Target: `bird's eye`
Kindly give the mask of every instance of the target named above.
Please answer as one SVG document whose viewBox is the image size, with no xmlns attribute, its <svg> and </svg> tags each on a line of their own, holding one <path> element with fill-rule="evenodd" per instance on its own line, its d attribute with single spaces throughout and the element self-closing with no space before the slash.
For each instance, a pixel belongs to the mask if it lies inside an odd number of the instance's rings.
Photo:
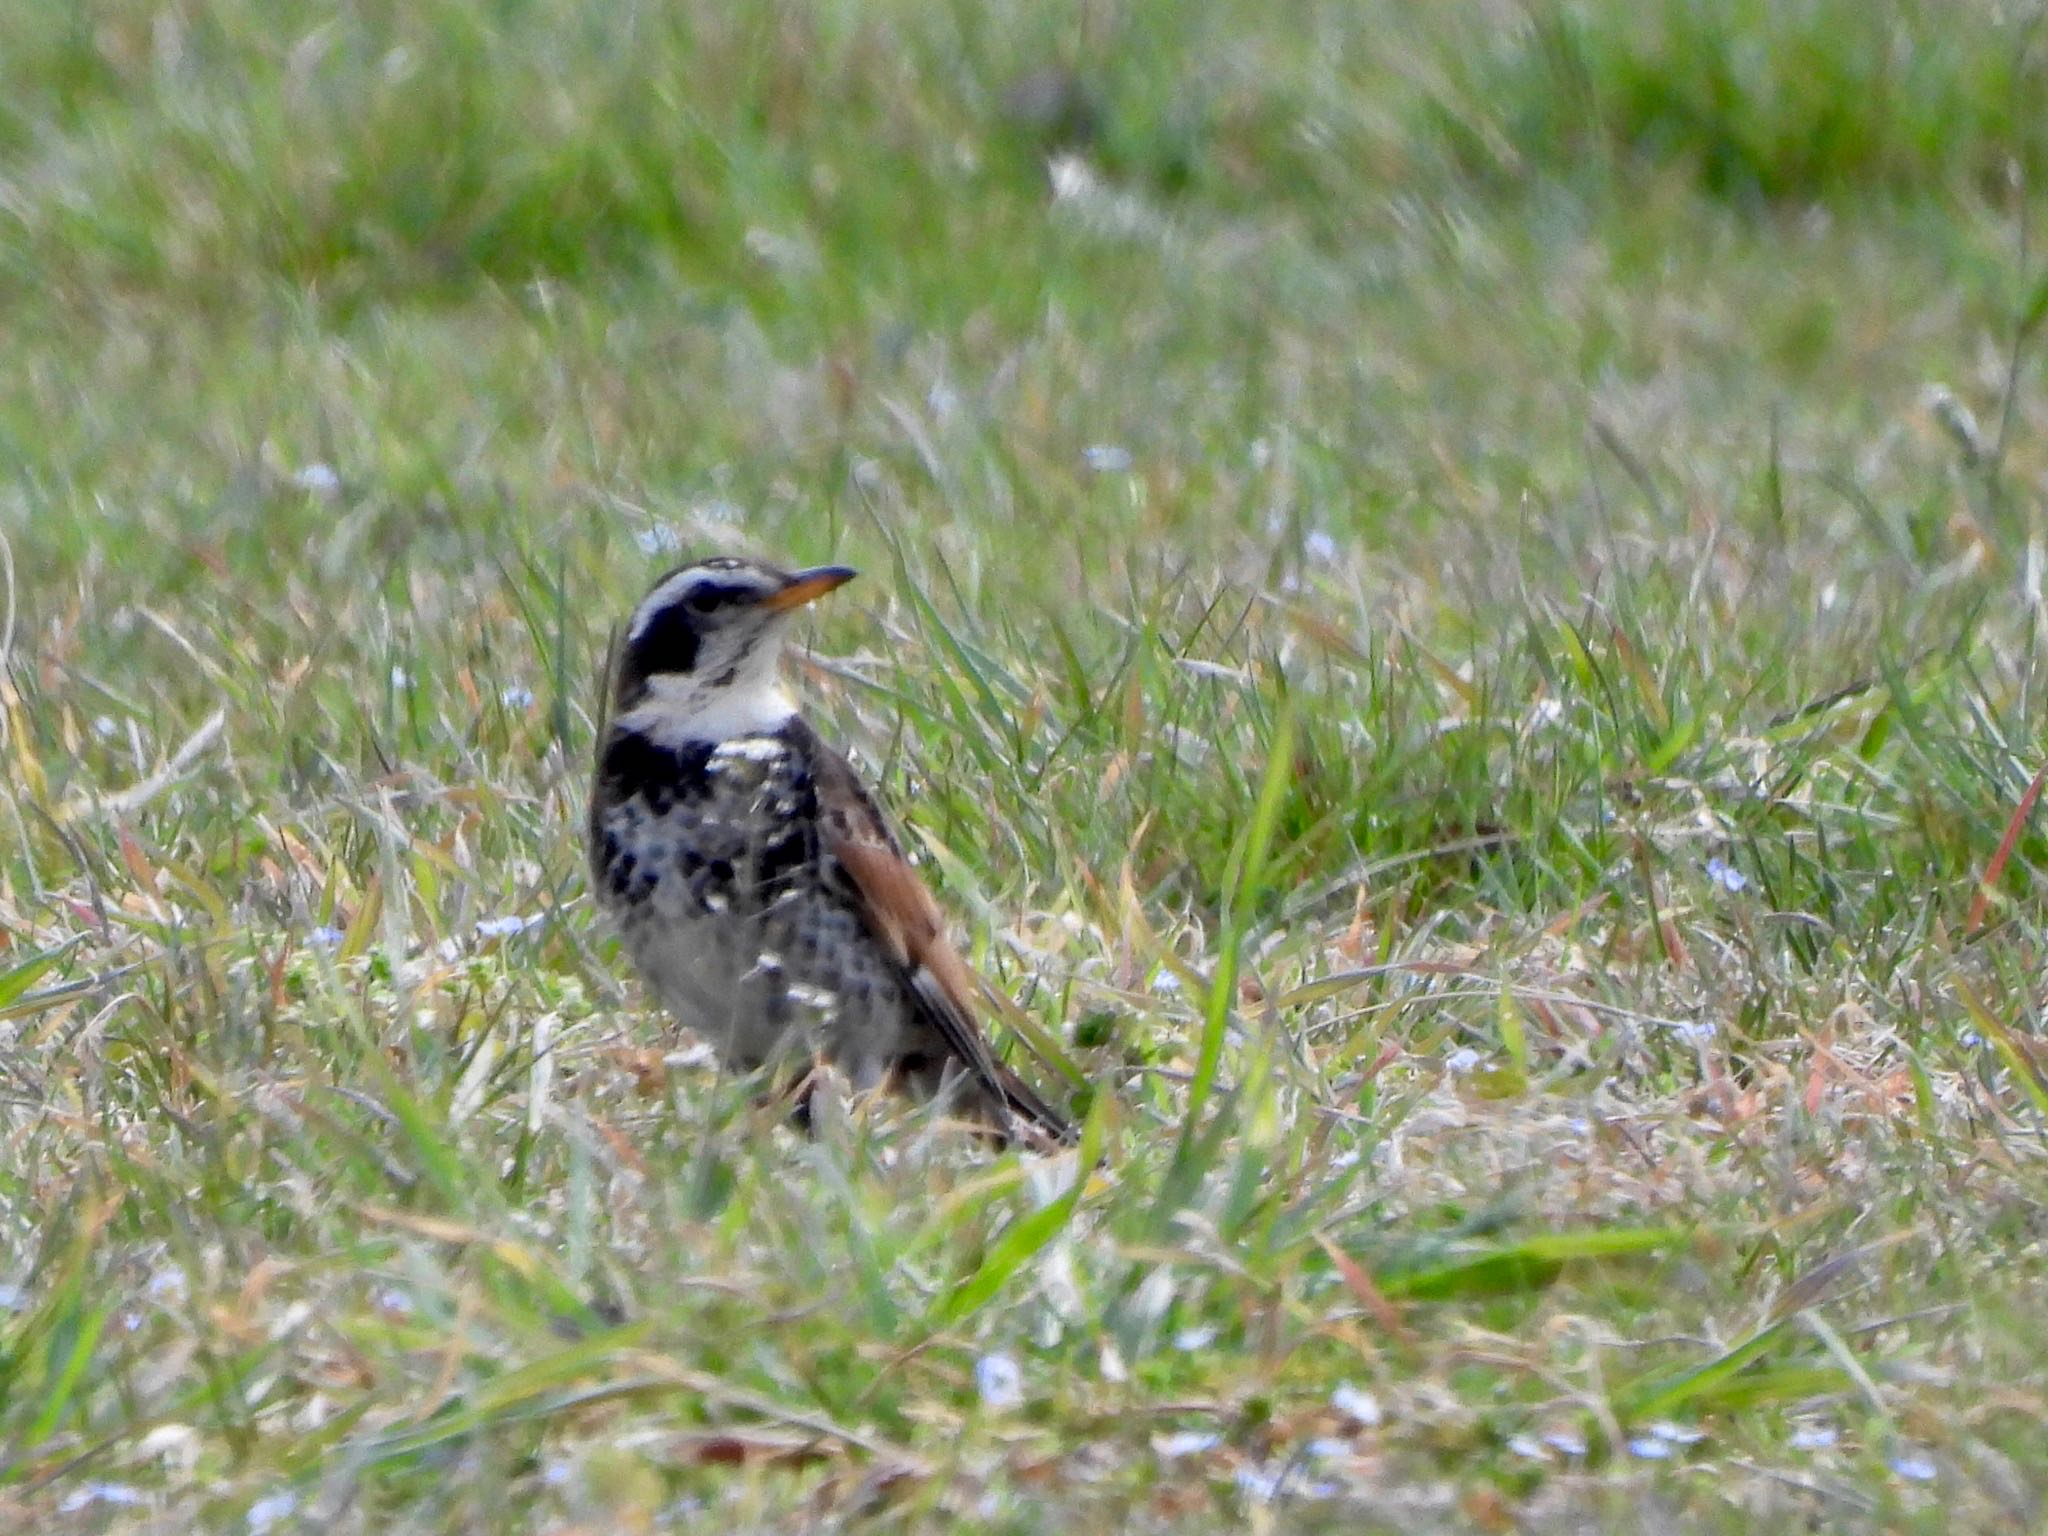
<svg viewBox="0 0 2048 1536">
<path fill-rule="evenodd" d="M 715 587 L 704 587 L 694 591 L 683 599 L 683 606 L 692 613 L 706 615 L 717 609 L 721 604 L 724 595 L 721 590 Z"/>
</svg>

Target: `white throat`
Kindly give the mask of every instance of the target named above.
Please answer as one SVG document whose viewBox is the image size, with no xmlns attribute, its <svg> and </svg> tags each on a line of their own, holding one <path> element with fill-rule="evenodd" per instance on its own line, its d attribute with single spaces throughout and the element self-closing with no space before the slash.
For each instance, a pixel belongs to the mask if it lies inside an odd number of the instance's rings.
<svg viewBox="0 0 2048 1536">
<path fill-rule="evenodd" d="M 666 674 L 650 678 L 641 701 L 619 717 L 618 724 L 670 748 L 691 742 L 720 742 L 739 737 L 773 733 L 796 714 L 796 704 L 772 671 L 741 676 L 723 687 L 708 687 L 685 676 Z"/>
</svg>

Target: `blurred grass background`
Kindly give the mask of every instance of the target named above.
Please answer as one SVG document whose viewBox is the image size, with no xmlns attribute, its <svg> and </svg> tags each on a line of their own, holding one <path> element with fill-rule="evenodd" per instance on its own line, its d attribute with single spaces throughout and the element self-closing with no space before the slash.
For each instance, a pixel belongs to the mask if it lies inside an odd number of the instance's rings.
<svg viewBox="0 0 2048 1536">
<path fill-rule="evenodd" d="M 0 1208 L 0 1514 L 32 1529 L 1163 1529 L 2034 1528 L 2045 1496 L 2040 836 L 2017 811 L 2040 764 L 2044 449 L 2040 8 L 1816 0 L 970 5 L 20 1 L 0 6 L 0 530 L 6 534 Z M 978 962 L 1024 1004 L 1010 1025 L 1100 1118 L 1102 1176 L 983 1159 L 913 1115 L 857 1116 L 798 1141 L 638 1009 L 582 899 L 577 827 L 602 636 L 664 564 L 717 547 L 860 564 L 801 681 L 902 811 Z"/>
</svg>

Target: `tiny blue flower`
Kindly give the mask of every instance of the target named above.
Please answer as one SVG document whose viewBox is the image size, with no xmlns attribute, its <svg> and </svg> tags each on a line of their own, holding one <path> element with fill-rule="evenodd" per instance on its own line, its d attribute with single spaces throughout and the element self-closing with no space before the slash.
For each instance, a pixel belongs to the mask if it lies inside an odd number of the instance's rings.
<svg viewBox="0 0 2048 1536">
<path fill-rule="evenodd" d="M 1650 1425 L 1650 1434 L 1660 1440 L 1672 1445 L 1693 1445 L 1705 1439 L 1705 1432 L 1695 1427 L 1663 1421 Z"/>
<path fill-rule="evenodd" d="M 1133 457 L 1128 450 L 1116 444 L 1098 443 L 1084 448 L 1083 457 L 1088 467 L 1095 472 L 1107 474 L 1127 472 L 1132 468 Z"/>
<path fill-rule="evenodd" d="M 132 1507 L 147 1504 L 147 1498 L 142 1492 L 126 1485 L 108 1482 L 95 1481 L 87 1483 L 67 1494 L 58 1506 L 59 1512 L 66 1514 L 77 1513 L 97 1505 Z"/>
<path fill-rule="evenodd" d="M 252 1536 L 263 1536 L 280 1522 L 290 1517 L 298 1507 L 298 1496 L 288 1491 L 281 1491 L 253 1502 L 247 1513 L 247 1524 Z"/>
<path fill-rule="evenodd" d="M 983 1404 L 993 1409 L 1002 1410 L 1019 1406 L 1024 1399 L 1022 1374 L 1016 1360 L 1007 1354 L 997 1353 L 984 1356 L 977 1360 L 975 1371 L 977 1385 Z"/>
<path fill-rule="evenodd" d="M 502 938 L 514 936 L 542 923 L 545 919 L 540 913 L 529 916 L 512 915 L 478 920 L 475 925 L 475 932 L 479 938 Z"/>
<path fill-rule="evenodd" d="M 1155 1453 L 1163 1460 L 1172 1460 L 1209 1451 L 1221 1443 L 1218 1435 L 1212 1432 L 1184 1430 L 1155 1436 L 1153 1442 Z"/>
<path fill-rule="evenodd" d="M 1345 1417 L 1364 1427 L 1377 1427 L 1383 1422 L 1384 1412 L 1376 1397 L 1370 1392 L 1344 1381 L 1332 1392 L 1330 1401 L 1333 1408 Z"/>
<path fill-rule="evenodd" d="M 296 472 L 292 479 L 299 490 L 322 500 L 333 500 L 339 496 L 342 488 L 339 474 L 332 466 L 325 463 L 316 462 L 307 465 Z"/>
<path fill-rule="evenodd" d="M 1731 894 L 1739 893 L 1746 888 L 1749 879 L 1742 873 L 1717 855 L 1708 860 L 1705 867 L 1708 877 L 1725 891 Z"/>
<path fill-rule="evenodd" d="M 1279 1492 L 1285 1476 L 1285 1468 L 1273 1469 L 1261 1466 L 1247 1466 L 1237 1469 L 1235 1481 L 1239 1489 L 1251 1502 L 1261 1504 L 1271 1502 Z"/>
</svg>

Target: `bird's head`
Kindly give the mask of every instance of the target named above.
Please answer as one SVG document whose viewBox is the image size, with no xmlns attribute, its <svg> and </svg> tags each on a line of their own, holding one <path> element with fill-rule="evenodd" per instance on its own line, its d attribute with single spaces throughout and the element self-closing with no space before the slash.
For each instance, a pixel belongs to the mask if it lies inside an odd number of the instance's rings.
<svg viewBox="0 0 2048 1536">
<path fill-rule="evenodd" d="M 792 714 L 794 706 L 777 679 L 784 630 L 797 609 L 852 579 L 856 573 L 845 566 L 823 566 L 790 572 L 750 558 L 715 557 L 682 566 L 661 577 L 634 611 L 621 643 L 613 681 L 615 718 L 650 734 L 669 738 L 715 740 L 772 729 Z"/>
</svg>

